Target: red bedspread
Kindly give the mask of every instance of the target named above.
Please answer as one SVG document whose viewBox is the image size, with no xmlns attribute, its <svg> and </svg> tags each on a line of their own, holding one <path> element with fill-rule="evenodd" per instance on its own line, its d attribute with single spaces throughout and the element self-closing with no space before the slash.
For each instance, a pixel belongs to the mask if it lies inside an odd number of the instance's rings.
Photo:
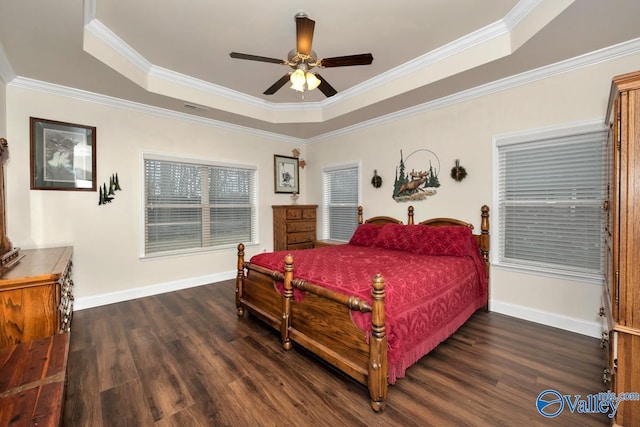
<svg viewBox="0 0 640 427">
<path fill-rule="evenodd" d="M 358 246 L 346 244 L 337 246 L 317 248 L 312 250 L 284 251 L 261 254 L 251 257 L 251 263 L 273 270 L 283 271 L 285 254 L 292 253 L 294 262 L 294 277 L 310 282 L 347 295 L 354 295 L 371 303 L 371 279 L 379 272 L 385 280 L 385 311 L 388 346 L 389 381 L 392 385 L 399 378 L 404 376 L 406 369 L 451 335 L 479 308 L 486 303 L 487 281 L 483 262 L 478 252 L 473 250 L 468 256 L 431 256 L 402 251 Z M 371 315 L 352 311 L 352 317 L 356 325 L 369 335 Z"/>
</svg>

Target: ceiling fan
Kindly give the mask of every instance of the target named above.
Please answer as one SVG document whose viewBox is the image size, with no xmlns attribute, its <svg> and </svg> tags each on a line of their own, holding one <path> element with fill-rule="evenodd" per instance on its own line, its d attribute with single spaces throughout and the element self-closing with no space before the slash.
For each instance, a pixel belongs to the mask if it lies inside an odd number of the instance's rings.
<svg viewBox="0 0 640 427">
<path fill-rule="evenodd" d="M 285 60 L 235 52 L 229 53 L 232 58 L 279 64 L 291 67 L 294 71 L 286 74 L 263 92 L 267 96 L 275 93 L 290 80 L 292 89 L 302 92 L 306 89 L 311 90 L 318 88 L 325 96 L 330 97 L 338 93 L 320 74 L 309 71 L 315 67 L 323 68 L 362 65 L 368 65 L 372 63 L 373 57 L 371 53 L 344 56 L 328 58 L 318 58 L 315 52 L 311 49 L 315 24 L 305 13 L 299 13 L 295 16 L 296 28 L 296 48 L 290 51 Z"/>
</svg>

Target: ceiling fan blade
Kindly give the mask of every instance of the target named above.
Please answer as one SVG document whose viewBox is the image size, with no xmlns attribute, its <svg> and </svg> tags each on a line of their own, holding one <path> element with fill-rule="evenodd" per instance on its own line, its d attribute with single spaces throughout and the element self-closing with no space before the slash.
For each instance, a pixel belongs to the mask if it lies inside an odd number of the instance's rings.
<svg viewBox="0 0 640 427">
<path fill-rule="evenodd" d="M 326 97 L 330 97 L 335 95 L 337 92 L 324 78 L 317 73 L 315 73 L 316 77 L 321 80 L 320 81 L 318 88 Z"/>
<path fill-rule="evenodd" d="M 331 67 L 353 66 L 358 65 L 368 65 L 372 63 L 373 57 L 371 53 L 366 54 L 350 55 L 338 57 L 327 58 L 323 58 L 318 61 L 318 66 L 326 68 Z"/>
<path fill-rule="evenodd" d="M 298 53 L 305 55 L 311 55 L 311 47 L 312 45 L 315 21 L 303 16 L 296 16 L 296 49 Z"/>
<path fill-rule="evenodd" d="M 275 93 L 276 92 L 289 81 L 290 75 L 291 74 L 287 73 L 266 90 L 262 93 L 266 95 L 271 95 Z"/>
<path fill-rule="evenodd" d="M 235 52 L 231 52 L 230 55 L 231 58 L 250 60 L 255 61 L 272 63 L 279 64 L 286 64 L 284 60 L 272 58 L 260 56 Z"/>
</svg>

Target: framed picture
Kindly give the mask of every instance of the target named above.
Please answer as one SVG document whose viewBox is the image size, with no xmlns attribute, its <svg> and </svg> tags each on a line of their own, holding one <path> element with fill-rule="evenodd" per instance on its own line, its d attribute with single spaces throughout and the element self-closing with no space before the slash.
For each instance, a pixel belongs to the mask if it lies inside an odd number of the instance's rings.
<svg viewBox="0 0 640 427">
<path fill-rule="evenodd" d="M 274 169 L 275 193 L 299 193 L 299 167 L 298 158 L 276 155 L 274 155 Z"/>
<path fill-rule="evenodd" d="M 96 127 L 88 126 L 30 117 L 31 190 L 55 190 L 96 191 Z"/>
</svg>

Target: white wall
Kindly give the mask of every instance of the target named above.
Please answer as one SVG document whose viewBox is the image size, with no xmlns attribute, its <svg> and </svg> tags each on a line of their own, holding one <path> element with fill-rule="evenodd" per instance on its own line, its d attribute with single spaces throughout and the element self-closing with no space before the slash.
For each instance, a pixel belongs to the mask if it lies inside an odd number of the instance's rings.
<svg viewBox="0 0 640 427">
<path fill-rule="evenodd" d="M 499 134 L 571 123 L 604 119 L 611 77 L 640 68 L 640 55 L 636 54 L 557 75 L 434 110 L 429 110 L 396 120 L 381 122 L 373 126 L 311 144 L 308 148 L 308 197 L 319 202 L 321 198 L 321 168 L 325 165 L 361 160 L 361 193 L 365 216 L 388 215 L 405 220 L 408 203 L 398 203 L 392 199 L 395 168 L 399 165 L 401 148 L 405 155 L 416 150 L 426 148 L 436 153 L 442 165 L 439 177 L 441 185 L 436 194 L 423 201 L 412 202 L 417 222 L 432 217 L 455 217 L 473 223 L 478 231 L 480 224 L 480 208 L 483 204 L 492 205 L 494 196 L 492 162 L 493 137 Z M 491 309 L 509 314 L 599 337 L 601 329 L 597 313 L 601 304 L 602 286 L 535 275 L 509 272 L 495 267 L 491 273 Z M 449 176 L 457 158 L 468 172 L 467 178 L 458 184 Z M 375 168 L 384 181 L 382 187 L 376 190 L 370 183 Z M 492 247 L 497 248 L 497 242 L 492 240 Z"/>
<path fill-rule="evenodd" d="M 288 204 L 289 196 L 273 194 L 273 154 L 290 155 L 292 148 L 299 148 L 308 165 L 301 173 L 301 203 L 321 203 L 321 170 L 323 166 L 359 161 L 361 165 L 362 199 L 366 216 L 387 215 L 405 219 L 407 206 L 392 199 L 393 180 L 402 149 L 405 156 L 416 150 L 429 149 L 436 153 L 441 163 L 440 178 L 441 185 L 436 196 L 414 203 L 417 220 L 440 216 L 457 217 L 471 222 L 479 229 L 480 205 L 493 203 L 492 138 L 496 135 L 523 130 L 604 118 L 611 76 L 640 69 L 640 54 L 634 54 L 550 77 L 481 97 L 362 127 L 305 144 L 183 120 L 12 86 L 6 88 L 6 125 L 11 154 L 7 167 L 7 227 L 14 245 L 26 248 L 74 245 L 74 280 L 76 284 L 76 307 L 80 308 L 234 277 L 236 250 L 214 251 L 188 256 L 147 260 L 139 259 L 141 185 L 140 154 L 143 149 L 213 159 L 256 164 L 259 170 L 260 246 L 247 249 L 248 256 L 272 247 L 272 204 Z M 97 126 L 97 174 L 99 183 L 107 181 L 110 175 L 117 172 L 124 190 L 107 206 L 97 206 L 97 192 L 29 191 L 29 120 L 30 116 Z M 595 336 L 599 334 L 597 313 L 600 302 L 601 286 L 506 271 L 493 267 L 491 277 L 491 309 Z M 448 174 L 457 158 L 468 172 L 468 177 L 461 183 L 454 182 Z M 384 180 L 383 186 L 375 190 L 369 183 L 375 168 Z"/>
<path fill-rule="evenodd" d="M 143 150 L 237 163 L 246 163 L 258 166 L 259 204 L 259 247 L 247 247 L 247 255 L 272 247 L 272 204 L 287 204 L 290 200 L 288 195 L 274 195 L 273 172 L 273 154 L 291 155 L 291 151 L 297 147 L 304 155 L 305 145 L 283 142 L 272 138 L 125 109 L 17 87 L 7 87 L 7 123 L 11 152 L 7 168 L 7 225 L 13 244 L 24 249 L 68 245 L 74 246 L 74 277 L 77 307 L 89 306 L 167 290 L 235 277 L 236 249 L 204 252 L 194 255 L 140 260 L 142 170 L 140 166 L 140 157 Z M 97 126 L 97 184 L 108 182 L 110 175 L 117 172 L 123 189 L 109 205 L 98 206 L 98 192 L 30 190 L 29 167 L 29 116 L 93 126 Z M 304 186 L 303 172 L 300 184 Z"/>
</svg>

